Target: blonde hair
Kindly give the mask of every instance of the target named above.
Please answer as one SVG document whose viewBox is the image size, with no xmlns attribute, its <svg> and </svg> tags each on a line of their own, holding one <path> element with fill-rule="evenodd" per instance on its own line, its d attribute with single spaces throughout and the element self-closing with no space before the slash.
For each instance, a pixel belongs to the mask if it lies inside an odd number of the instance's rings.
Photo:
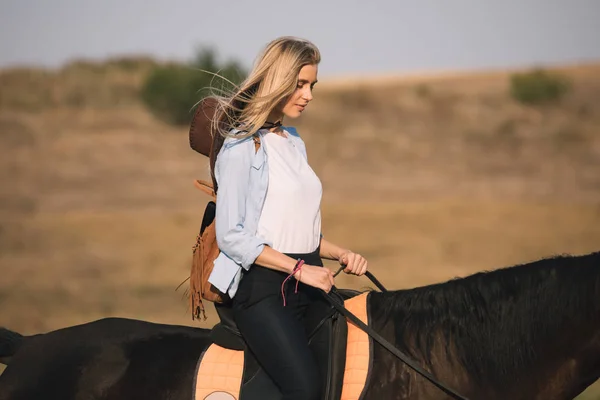
<svg viewBox="0 0 600 400">
<path fill-rule="evenodd" d="M 289 36 L 284 36 L 269 42 L 255 62 L 254 67 L 244 81 L 228 96 L 213 95 L 218 102 L 212 124 L 211 132 L 215 138 L 215 133 L 224 137 L 232 136 L 229 132 L 233 127 L 243 132 L 233 136 L 243 138 L 253 135 L 264 125 L 273 109 L 285 101 L 296 89 L 300 70 L 306 65 L 318 65 L 321 59 L 319 49 L 308 40 Z"/>
</svg>

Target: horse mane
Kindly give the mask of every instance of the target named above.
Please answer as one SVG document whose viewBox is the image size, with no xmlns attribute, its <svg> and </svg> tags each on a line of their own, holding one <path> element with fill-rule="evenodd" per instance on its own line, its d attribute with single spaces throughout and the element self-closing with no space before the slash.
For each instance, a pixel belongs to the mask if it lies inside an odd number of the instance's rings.
<svg viewBox="0 0 600 400">
<path fill-rule="evenodd" d="M 439 352 L 441 343 L 450 362 L 458 362 L 476 384 L 498 387 L 532 376 L 526 372 L 550 352 L 556 356 L 556 340 L 578 340 L 584 333 L 584 322 L 598 320 L 600 313 L 600 252 L 580 256 L 563 255 L 532 262 L 480 273 L 442 283 L 411 289 L 384 293 L 372 292 L 369 301 L 372 321 L 380 327 L 392 325 L 396 346 L 430 368 L 441 361 L 438 352 L 434 362 L 432 358 L 434 346 Z M 564 329 L 571 324 L 582 329 Z"/>
</svg>

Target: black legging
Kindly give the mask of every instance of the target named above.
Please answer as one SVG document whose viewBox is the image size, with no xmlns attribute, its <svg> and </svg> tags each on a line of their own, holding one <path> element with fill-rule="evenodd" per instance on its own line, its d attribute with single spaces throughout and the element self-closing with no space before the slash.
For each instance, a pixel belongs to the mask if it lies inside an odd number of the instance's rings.
<svg viewBox="0 0 600 400">
<path fill-rule="evenodd" d="M 308 340 L 303 319 L 307 306 L 318 299 L 320 295 L 315 288 L 299 283 L 297 293 L 295 293 L 296 281 L 293 277 L 286 282 L 285 289 L 286 304 L 284 307 L 281 292 L 281 285 L 288 274 L 270 269 L 254 264 L 245 272 L 232 303 L 234 319 L 246 342 L 260 364 L 281 390 L 284 400 L 308 400 L 319 399 L 321 394 L 321 379 L 315 359 L 308 345 Z M 287 254 L 295 259 L 302 258 L 307 264 L 323 266 L 318 250 L 309 254 Z"/>
</svg>

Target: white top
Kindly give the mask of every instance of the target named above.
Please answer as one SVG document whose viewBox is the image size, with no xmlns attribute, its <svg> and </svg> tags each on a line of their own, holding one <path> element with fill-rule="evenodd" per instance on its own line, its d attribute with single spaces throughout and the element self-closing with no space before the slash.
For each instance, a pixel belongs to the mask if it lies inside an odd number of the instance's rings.
<svg viewBox="0 0 600 400">
<path fill-rule="evenodd" d="M 257 235 L 271 242 L 275 250 L 286 253 L 311 253 L 319 246 L 321 230 L 321 215 L 320 208 L 322 196 L 322 187 L 321 182 L 301 152 L 288 137 L 283 137 L 270 131 L 262 137 L 261 141 L 265 146 L 269 163 L 269 181 L 265 201 L 258 224 Z M 285 130 L 283 134 L 290 135 Z"/>
</svg>

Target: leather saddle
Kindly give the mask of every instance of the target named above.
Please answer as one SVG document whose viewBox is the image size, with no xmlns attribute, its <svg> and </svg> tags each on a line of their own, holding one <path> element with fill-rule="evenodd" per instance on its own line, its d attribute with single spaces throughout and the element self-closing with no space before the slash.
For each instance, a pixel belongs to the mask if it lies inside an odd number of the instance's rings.
<svg viewBox="0 0 600 400">
<path fill-rule="evenodd" d="M 307 311 L 306 326 L 309 338 L 309 346 L 317 359 L 322 382 L 322 400 L 339 400 L 341 396 L 346 357 L 347 333 L 348 328 L 346 318 L 329 305 L 321 302 L 315 302 L 313 307 Z M 214 303 L 221 321 L 212 328 L 210 335 L 211 340 L 219 346 L 230 349 L 244 351 L 244 367 L 240 392 L 240 400 L 281 399 L 281 394 L 278 388 L 266 373 L 260 366 L 252 353 L 247 347 L 233 319 L 231 308 L 226 305 Z M 360 294 L 360 292 L 348 289 L 337 289 L 332 290 L 342 301 Z"/>
</svg>

